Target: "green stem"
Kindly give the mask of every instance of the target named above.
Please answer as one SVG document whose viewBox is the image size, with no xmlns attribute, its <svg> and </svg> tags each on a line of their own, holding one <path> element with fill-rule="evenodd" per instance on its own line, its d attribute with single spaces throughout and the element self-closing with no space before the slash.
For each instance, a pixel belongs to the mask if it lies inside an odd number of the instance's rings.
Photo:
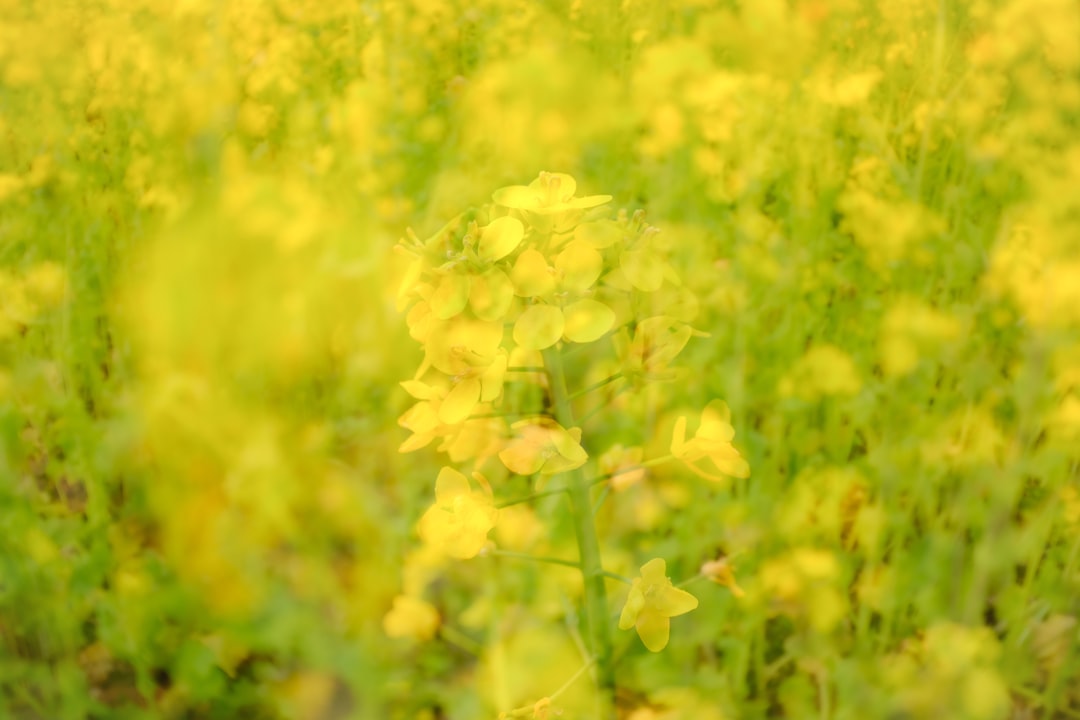
<svg viewBox="0 0 1080 720">
<path fill-rule="evenodd" d="M 612 641 L 609 612 L 599 543 L 592 511 L 591 486 L 579 468 L 570 472 L 568 486 L 584 584 L 585 618 L 591 654 L 596 659 L 599 709 L 595 716 L 600 720 L 614 717 L 614 668 L 611 661 Z M 548 370 L 556 419 L 564 428 L 574 427 L 574 418 L 559 349 L 553 347 L 543 351 L 544 362 Z"/>
<path fill-rule="evenodd" d="M 580 569 L 581 565 L 577 562 L 563 559 L 544 556 L 538 556 L 514 551 L 500 550 L 497 549 L 490 552 L 492 556 L 513 558 L 551 564 L 555 564 Z"/>
<path fill-rule="evenodd" d="M 622 575 L 613 572 L 607 571 L 602 571 L 602 575 L 608 578 L 613 579 L 628 585 L 633 585 L 633 580 Z"/>
<path fill-rule="evenodd" d="M 622 378 L 624 373 L 619 372 L 590 386 L 575 392 L 569 396 L 569 400 L 573 400 L 605 386 Z"/>
<path fill-rule="evenodd" d="M 566 492 L 568 488 L 562 487 L 552 489 L 535 493 L 528 495 L 500 502 L 494 506 L 499 509 L 527 502 L 537 499 Z"/>
<path fill-rule="evenodd" d="M 675 458 L 669 453 L 668 455 L 662 456 L 621 468 L 615 471 L 592 478 L 586 481 L 589 486 L 596 485 L 618 476 L 639 470 L 649 468 L 669 461 Z"/>
</svg>

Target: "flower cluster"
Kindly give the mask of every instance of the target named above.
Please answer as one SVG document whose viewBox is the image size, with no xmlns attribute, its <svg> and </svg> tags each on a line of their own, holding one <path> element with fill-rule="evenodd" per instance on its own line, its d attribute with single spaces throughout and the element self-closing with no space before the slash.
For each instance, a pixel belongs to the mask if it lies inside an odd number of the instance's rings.
<svg viewBox="0 0 1080 720">
<path fill-rule="evenodd" d="M 412 434 L 400 447 L 402 453 L 420 449 L 437 440 L 454 462 L 472 461 L 478 466 L 496 455 L 508 471 L 522 475 L 553 474 L 579 468 L 589 457 L 581 445 L 581 428 L 564 427 L 548 416 L 530 417 L 508 426 L 501 414 L 507 373 L 539 362 L 539 353 L 559 344 L 591 343 L 615 331 L 615 346 L 627 377 L 668 378 L 670 364 L 695 331 L 675 317 L 660 314 L 638 319 L 634 308 L 661 305 L 641 298 L 679 281 L 656 242 L 659 231 L 646 222 L 643 213 L 607 212 L 610 195 L 578 195 L 576 179 L 564 173 L 543 172 L 529 184 L 504 187 L 493 193 L 491 203 L 461 214 L 424 241 L 410 231 L 399 247 L 413 257 L 399 289 L 399 306 L 406 311 L 410 335 L 423 345 L 424 358 L 413 378 L 401 384 L 416 401 L 398 420 Z"/>
</svg>

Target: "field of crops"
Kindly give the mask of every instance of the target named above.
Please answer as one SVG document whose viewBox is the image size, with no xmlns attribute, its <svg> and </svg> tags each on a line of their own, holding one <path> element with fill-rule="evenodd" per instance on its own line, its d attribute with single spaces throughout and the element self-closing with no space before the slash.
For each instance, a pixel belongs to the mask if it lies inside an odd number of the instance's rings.
<svg viewBox="0 0 1080 720">
<path fill-rule="evenodd" d="M 1029 720 L 1080 716 L 1080 3 L 1069 0 L 0 0 L 0 717 L 27 720 L 188 718 L 714 720 L 776 717 L 851 720 Z"/>
</svg>

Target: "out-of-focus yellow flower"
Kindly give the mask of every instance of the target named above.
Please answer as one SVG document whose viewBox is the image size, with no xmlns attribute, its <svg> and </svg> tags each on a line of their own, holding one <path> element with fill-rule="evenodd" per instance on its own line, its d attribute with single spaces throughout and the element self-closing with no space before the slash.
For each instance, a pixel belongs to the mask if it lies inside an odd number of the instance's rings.
<svg viewBox="0 0 1080 720">
<path fill-rule="evenodd" d="M 619 628 L 623 630 L 635 627 L 644 645 L 652 652 L 659 652 L 668 644 L 670 629 L 670 618 L 690 612 L 698 606 L 698 600 L 690 593 L 675 587 L 666 575 L 666 561 L 661 558 L 655 558 L 641 567 L 641 577 L 635 578 L 619 621 Z"/>
<path fill-rule="evenodd" d="M 816 631 L 826 633 L 832 630 L 843 618 L 847 611 L 847 601 L 837 586 L 840 576 L 840 567 L 835 556 L 826 550 L 806 547 L 795 549 L 783 556 L 766 562 L 761 568 L 760 575 L 761 586 L 772 598 L 779 611 L 794 617 L 805 617 Z"/>
<path fill-rule="evenodd" d="M 586 463 L 588 456 L 580 444 L 581 428 L 566 429 L 552 420 L 546 419 L 517 421 L 511 427 L 517 434 L 499 454 L 500 460 L 513 472 L 523 475 L 529 475 L 539 472 L 543 474 L 554 474 L 575 469 Z"/>
<path fill-rule="evenodd" d="M 687 441 L 685 437 L 687 421 L 684 415 L 675 422 L 671 447 L 672 454 L 686 464 L 696 475 L 715 481 L 724 481 L 728 477 L 746 478 L 751 473 L 748 464 L 731 442 L 734 436 L 734 429 L 730 423 L 730 410 L 722 400 L 714 400 L 703 410 L 701 422 L 693 438 Z M 723 475 L 718 476 L 701 469 L 696 462 L 707 457 Z"/>
<path fill-rule="evenodd" d="M 692 335 L 708 336 L 669 316 L 657 316 L 638 322 L 632 341 L 626 332 L 615 338 L 617 351 L 626 367 L 625 372 L 631 375 L 641 375 L 647 380 L 660 380 L 671 379 L 674 373 L 667 367 L 683 349 Z"/>
<path fill-rule="evenodd" d="M 442 548 L 447 555 L 460 559 L 468 559 L 477 555 L 486 542 L 488 533 L 495 525 L 498 513 L 490 496 L 472 489 L 468 479 L 461 473 L 449 467 L 443 467 L 436 481 L 436 503 L 422 516 L 417 529 L 424 542 L 432 546 Z"/>
<path fill-rule="evenodd" d="M 733 569 L 731 564 L 727 557 L 722 557 L 715 560 L 705 562 L 700 568 L 700 572 L 703 576 L 716 583 L 727 587 L 735 597 L 744 597 L 745 593 L 738 584 L 734 575 Z"/>
<path fill-rule="evenodd" d="M 851 357 L 841 349 L 831 345 L 823 344 L 812 348 L 801 358 L 797 361 L 791 371 L 782 380 L 779 387 L 780 394 L 784 396 L 794 395 L 806 400 L 815 400 L 823 396 L 852 396 L 857 394 L 861 388 L 861 381 L 856 367 Z"/>
<path fill-rule="evenodd" d="M 393 600 L 392 609 L 383 617 L 383 627 L 385 632 L 389 637 L 400 638 L 410 638 L 421 641 L 430 640 L 438 630 L 440 622 L 439 614 L 435 607 L 422 599 L 408 595 L 398 595 Z"/>
<path fill-rule="evenodd" d="M 602 475 L 611 475 L 610 484 L 615 491 L 621 491 L 638 484 L 645 478 L 646 468 L 638 467 L 642 461 L 644 452 L 642 447 L 634 447 L 626 448 L 620 444 L 615 444 L 598 459 L 598 468 Z"/>
</svg>

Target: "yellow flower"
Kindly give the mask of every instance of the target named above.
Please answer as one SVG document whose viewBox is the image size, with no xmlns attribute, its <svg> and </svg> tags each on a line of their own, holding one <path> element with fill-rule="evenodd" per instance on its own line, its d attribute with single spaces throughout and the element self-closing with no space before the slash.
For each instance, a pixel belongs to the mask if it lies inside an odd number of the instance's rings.
<svg viewBox="0 0 1080 720">
<path fill-rule="evenodd" d="M 574 197 L 577 188 L 575 179 L 570 175 L 562 173 L 541 172 L 538 177 L 527 186 L 516 185 L 502 188 L 493 193 L 492 199 L 497 204 L 508 208 L 527 211 L 543 215 L 551 215 L 573 210 L 583 210 L 605 204 L 612 199 L 610 195 L 597 195 L 578 198 Z"/>
<path fill-rule="evenodd" d="M 717 559 L 705 562 L 700 569 L 700 573 L 710 580 L 716 583 L 727 587 L 735 597 L 744 597 L 745 593 L 737 583 L 730 561 L 725 557 L 721 557 Z"/>
<path fill-rule="evenodd" d="M 432 605 L 421 599 L 407 595 L 399 595 L 394 598 L 392 609 L 383 617 L 383 628 L 387 636 L 395 638 L 412 638 L 416 640 L 429 640 L 435 635 L 440 623 L 439 613 Z"/>
<path fill-rule="evenodd" d="M 652 652 L 659 652 L 668 644 L 670 629 L 670 618 L 690 612 L 698 606 L 698 600 L 691 594 L 675 587 L 666 575 L 666 562 L 661 558 L 655 558 L 641 567 L 641 577 L 634 579 L 629 595 L 620 617 L 619 628 L 623 630 L 635 627 L 644 645 Z"/>
<path fill-rule="evenodd" d="M 516 421 L 511 427 L 517 434 L 499 454 L 500 459 L 509 470 L 522 475 L 531 475 L 535 473 L 554 474 L 578 468 L 586 462 L 588 455 L 580 445 L 581 428 L 566 429 L 550 419 Z"/>
<path fill-rule="evenodd" d="M 450 467 L 444 467 L 440 472 L 436 482 L 436 502 L 422 517 L 417 528 L 422 540 L 430 546 L 442 548 L 447 555 L 460 559 L 467 559 L 476 556 L 487 541 L 487 534 L 495 525 L 498 513 L 489 495 L 472 490 L 469 481 L 464 475 Z"/>
<path fill-rule="evenodd" d="M 730 411 L 724 401 L 714 400 L 703 410 L 701 423 L 694 436 L 690 441 L 685 440 L 686 424 L 685 416 L 678 419 L 674 427 L 671 451 L 675 457 L 684 461 L 689 469 L 704 478 L 716 481 L 724 481 L 726 476 L 742 478 L 748 477 L 750 472 L 748 464 L 731 442 L 735 432 L 730 422 Z M 707 457 L 723 475 L 719 476 L 705 471 L 695 464 L 699 460 Z"/>
<path fill-rule="evenodd" d="M 666 380 L 674 378 L 674 372 L 667 367 L 683 349 L 692 335 L 708 336 L 668 316 L 657 316 L 643 320 L 637 324 L 632 341 L 625 332 L 615 337 L 617 352 L 625 365 L 627 373 L 640 375 L 650 380 Z"/>
</svg>

